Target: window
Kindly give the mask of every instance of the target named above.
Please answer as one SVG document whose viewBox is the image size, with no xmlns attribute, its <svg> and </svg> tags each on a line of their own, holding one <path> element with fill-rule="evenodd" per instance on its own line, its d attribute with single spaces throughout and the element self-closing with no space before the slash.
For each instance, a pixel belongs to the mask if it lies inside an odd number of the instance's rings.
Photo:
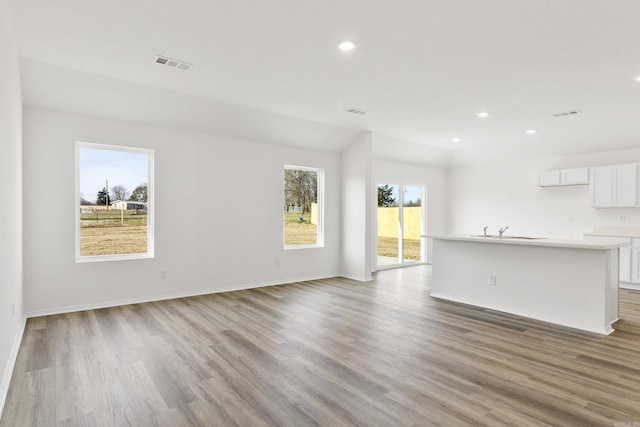
<svg viewBox="0 0 640 427">
<path fill-rule="evenodd" d="M 153 150 L 77 142 L 76 149 L 76 259 L 79 262 L 149 258 L 153 257 Z"/>
<path fill-rule="evenodd" d="M 294 248 L 323 247 L 323 189 L 324 173 L 322 169 L 306 167 L 284 165 L 284 213 L 283 217 L 284 233 L 284 246 L 289 249 Z"/>
</svg>

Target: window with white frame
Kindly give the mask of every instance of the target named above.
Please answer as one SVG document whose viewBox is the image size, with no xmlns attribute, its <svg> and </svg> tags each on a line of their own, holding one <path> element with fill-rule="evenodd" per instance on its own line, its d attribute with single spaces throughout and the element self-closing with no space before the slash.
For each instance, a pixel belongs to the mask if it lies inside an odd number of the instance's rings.
<svg viewBox="0 0 640 427">
<path fill-rule="evenodd" d="M 323 169 L 309 167 L 285 165 L 284 170 L 284 211 L 283 215 L 284 245 L 286 249 L 314 247 L 322 247 L 324 243 L 323 238 L 323 195 L 324 173 Z"/>
<path fill-rule="evenodd" d="M 129 147 L 76 142 L 76 261 L 81 262 L 149 258 L 153 257 L 154 246 L 153 241 L 153 150 Z"/>
</svg>

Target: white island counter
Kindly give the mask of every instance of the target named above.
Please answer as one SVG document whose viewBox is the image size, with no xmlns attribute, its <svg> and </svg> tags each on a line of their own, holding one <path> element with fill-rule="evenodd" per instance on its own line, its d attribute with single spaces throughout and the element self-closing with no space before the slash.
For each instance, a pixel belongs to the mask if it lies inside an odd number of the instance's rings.
<svg viewBox="0 0 640 427">
<path fill-rule="evenodd" d="M 618 318 L 618 248 L 628 243 L 618 240 L 596 241 L 559 239 L 499 238 L 452 236 L 423 236 L 433 239 L 433 282 L 431 296 L 500 311 L 602 334 L 610 334 L 613 330 L 612 325 Z"/>
</svg>

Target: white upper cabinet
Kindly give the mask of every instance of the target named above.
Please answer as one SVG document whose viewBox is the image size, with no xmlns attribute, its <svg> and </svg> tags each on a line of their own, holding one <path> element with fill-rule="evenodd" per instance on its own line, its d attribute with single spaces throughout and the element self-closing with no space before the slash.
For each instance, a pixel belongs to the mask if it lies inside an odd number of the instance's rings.
<svg viewBox="0 0 640 427">
<path fill-rule="evenodd" d="M 561 185 L 560 180 L 561 170 L 552 170 L 550 171 L 541 172 L 539 175 L 538 185 L 542 187 L 549 186 L 556 186 Z"/>
<path fill-rule="evenodd" d="M 542 187 L 572 185 L 584 185 L 589 183 L 589 168 L 572 168 L 574 169 L 552 170 L 539 173 L 538 185 Z"/>
<path fill-rule="evenodd" d="M 614 206 L 619 207 L 632 207 L 637 206 L 637 181 L 638 177 L 636 164 L 614 166 Z"/>
<path fill-rule="evenodd" d="M 591 168 L 591 181 L 590 185 L 591 199 L 591 203 L 593 207 L 609 207 L 613 206 L 613 167 L 605 167 Z"/>
<path fill-rule="evenodd" d="M 577 185 L 589 184 L 591 202 L 591 206 L 597 208 L 617 208 L 640 207 L 640 175 L 639 170 L 640 164 L 637 163 L 610 165 L 586 168 L 577 168 L 545 171 L 538 174 L 538 186 L 543 187 Z"/>
<path fill-rule="evenodd" d="M 590 184 L 591 196 L 591 203 L 593 207 L 638 207 L 638 164 L 625 164 L 621 165 L 606 166 L 591 168 L 591 180 Z"/>
<path fill-rule="evenodd" d="M 561 185 L 581 185 L 589 183 L 589 168 L 574 168 L 572 169 L 565 169 L 561 170 Z"/>
</svg>

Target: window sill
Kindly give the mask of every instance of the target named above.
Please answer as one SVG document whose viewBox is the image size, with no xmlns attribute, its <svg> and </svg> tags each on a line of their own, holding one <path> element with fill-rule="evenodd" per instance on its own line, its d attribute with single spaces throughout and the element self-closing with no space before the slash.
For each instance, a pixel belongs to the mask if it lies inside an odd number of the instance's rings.
<svg viewBox="0 0 640 427">
<path fill-rule="evenodd" d="M 284 246 L 284 250 L 291 250 L 304 249 L 323 248 L 324 246 L 325 245 L 315 244 L 311 244 L 313 245 L 307 244 L 303 244 L 301 245 L 286 245 Z"/>
<path fill-rule="evenodd" d="M 125 254 L 106 255 L 88 256 L 76 256 L 76 263 L 108 262 L 109 261 L 120 261 L 142 259 L 149 259 L 154 258 L 154 253 L 148 253 Z"/>
</svg>

